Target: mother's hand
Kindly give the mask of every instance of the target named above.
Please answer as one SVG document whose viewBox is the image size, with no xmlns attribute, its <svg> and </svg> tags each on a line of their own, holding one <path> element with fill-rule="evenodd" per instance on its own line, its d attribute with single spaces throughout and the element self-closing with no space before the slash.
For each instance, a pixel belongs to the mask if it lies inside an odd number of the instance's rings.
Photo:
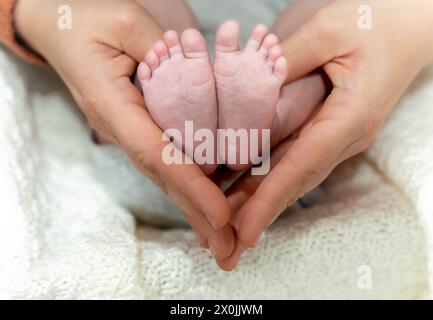
<svg viewBox="0 0 433 320">
<path fill-rule="evenodd" d="M 233 208 L 240 209 L 233 223 L 237 227 L 239 240 L 236 251 L 224 263 L 228 269 L 234 266 L 245 247 L 255 247 L 263 230 L 270 226 L 283 210 L 321 183 L 338 164 L 370 147 L 374 142 L 383 124 L 403 93 L 420 70 L 433 60 L 433 0 L 408 1 L 404 0 L 385 1 L 381 0 L 336 0 L 321 10 L 282 45 L 289 63 L 289 82 L 321 66 L 332 81 L 334 89 L 323 105 L 298 134 L 281 145 L 273 162 L 277 162 L 267 177 L 261 178 L 247 175 L 236 183 L 227 193 Z"/>
<path fill-rule="evenodd" d="M 45 58 L 61 77 L 87 117 L 90 124 L 104 138 L 121 146 L 128 154 L 135 167 L 152 180 L 171 197 L 187 216 L 189 221 L 200 237 L 206 239 L 216 259 L 226 258 L 232 252 L 234 245 L 234 234 L 232 228 L 227 226 L 230 216 L 227 200 L 217 186 L 208 179 L 196 165 L 165 165 L 162 160 L 162 151 L 166 144 L 162 139 L 162 132 L 153 122 L 146 110 L 143 97 L 131 82 L 130 77 L 135 73 L 137 62 L 142 60 L 145 54 L 162 35 L 162 30 L 147 12 L 134 0 L 19 0 L 15 12 L 15 18 L 17 29 L 21 37 L 35 50 Z M 58 16 L 58 8 L 67 4 L 71 9 L 72 29 L 61 30 L 57 26 Z"/>
</svg>

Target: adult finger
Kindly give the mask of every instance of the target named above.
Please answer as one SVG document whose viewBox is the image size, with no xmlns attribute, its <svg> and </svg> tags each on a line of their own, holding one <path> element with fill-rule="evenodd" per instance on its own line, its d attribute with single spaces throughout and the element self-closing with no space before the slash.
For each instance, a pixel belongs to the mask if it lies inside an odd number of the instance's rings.
<svg viewBox="0 0 433 320">
<path fill-rule="evenodd" d="M 359 108 L 347 108 L 347 112 L 341 114 L 335 113 L 336 109 L 343 108 L 339 104 L 342 100 L 339 93 L 337 89 L 327 100 L 321 111 L 301 133 L 271 172 L 263 181 L 248 201 L 239 212 L 240 220 L 238 232 L 239 240 L 245 245 L 249 247 L 255 246 L 263 230 L 273 223 L 280 213 L 304 194 L 320 184 L 330 173 L 347 155 L 347 150 L 360 139 L 360 133 L 354 111 Z"/>
<path fill-rule="evenodd" d="M 228 224 L 230 217 L 230 210 L 225 196 L 213 182 L 205 176 L 196 164 L 180 164 L 166 165 L 162 160 L 163 151 L 169 142 L 162 141 L 163 134 L 150 117 L 145 108 L 142 96 L 131 82 L 128 77 L 122 77 L 102 88 L 102 92 L 112 92 L 106 96 L 96 93 L 105 103 L 103 112 L 98 112 L 108 126 L 108 130 L 119 144 L 125 149 L 134 165 L 145 175 L 154 181 L 164 191 L 169 195 L 182 211 L 188 213 L 188 217 L 193 220 L 200 212 L 207 218 L 216 230 Z M 200 225 L 200 223 L 192 221 L 195 225 Z"/>
<path fill-rule="evenodd" d="M 251 175 L 251 171 L 248 171 L 241 177 L 235 181 L 225 193 L 230 207 L 230 209 L 233 214 L 231 221 L 231 224 L 237 229 L 239 228 L 240 216 L 240 210 L 245 203 L 252 197 L 266 176 L 264 175 Z M 275 167 L 291 146 L 293 144 L 293 140 L 287 139 L 272 150 L 270 169 L 271 171 Z"/>
<path fill-rule="evenodd" d="M 239 214 L 242 207 L 254 193 L 257 189 L 262 181 L 264 180 L 265 176 L 251 175 L 250 170 L 232 184 L 226 192 L 227 199 L 232 213 L 235 213 L 230 223 L 235 227 L 236 231 L 239 227 L 240 216 Z M 216 261 L 223 270 L 229 271 L 234 270 L 238 264 L 240 258 L 247 248 L 242 242 L 236 240 L 236 245 L 231 255 L 225 259 Z M 279 161 L 291 145 L 293 141 L 287 140 L 280 144 L 277 148 L 273 150 L 271 160 L 271 170 Z"/>
<path fill-rule="evenodd" d="M 226 271 L 230 271 L 234 270 L 237 266 L 241 256 L 248 249 L 241 242 L 237 241 L 234 249 L 231 255 L 227 258 L 219 260 L 217 260 L 217 264 L 218 264 L 220 268 Z"/>
<path fill-rule="evenodd" d="M 109 35 L 105 37 L 108 45 L 117 49 L 121 50 L 138 62 L 142 61 L 147 51 L 149 51 L 158 40 L 161 40 L 164 31 L 162 28 L 146 10 L 136 1 L 119 1 L 119 5 L 118 10 L 112 10 L 111 12 L 115 13 L 111 18 L 113 29 Z"/>
<path fill-rule="evenodd" d="M 287 59 L 289 72 L 285 82 L 288 83 L 294 81 L 331 61 L 335 58 L 344 56 L 352 50 L 356 38 L 351 27 L 344 25 L 344 21 L 346 21 L 346 17 L 339 16 L 341 10 L 331 5 L 329 5 L 320 10 L 293 34 L 280 44 L 283 49 L 284 55 Z M 355 8 L 354 15 L 357 12 Z"/>
<path fill-rule="evenodd" d="M 198 233 L 200 244 L 203 248 L 209 248 L 217 262 L 226 259 L 232 255 L 235 248 L 235 234 L 233 229 L 229 224 L 219 229 L 215 230 L 203 214 L 193 209 L 193 210 L 184 213 L 196 233 Z"/>
</svg>

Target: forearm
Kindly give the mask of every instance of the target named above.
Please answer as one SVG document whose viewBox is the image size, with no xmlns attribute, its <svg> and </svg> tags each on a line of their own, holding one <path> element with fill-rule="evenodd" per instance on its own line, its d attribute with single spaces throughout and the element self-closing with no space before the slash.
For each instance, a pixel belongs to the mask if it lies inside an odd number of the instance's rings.
<svg viewBox="0 0 433 320">
<path fill-rule="evenodd" d="M 44 61 L 26 46 L 17 35 L 15 26 L 14 15 L 15 10 L 16 0 L 2 0 L 2 3 L 0 5 L 0 43 L 4 45 L 16 53 L 17 55 L 26 60 L 33 63 L 43 63 Z"/>
<path fill-rule="evenodd" d="M 52 20 L 55 16 L 56 12 L 50 15 L 49 13 L 49 9 L 52 4 L 51 0 L 46 1 L 36 0 L 17 0 L 16 7 L 15 6 L 14 16 L 16 32 L 23 41 L 36 52 L 43 56 L 43 47 L 40 40 L 47 36 L 45 30 L 47 30 L 49 25 L 53 25 L 52 29 L 55 29 L 55 25 Z"/>
</svg>

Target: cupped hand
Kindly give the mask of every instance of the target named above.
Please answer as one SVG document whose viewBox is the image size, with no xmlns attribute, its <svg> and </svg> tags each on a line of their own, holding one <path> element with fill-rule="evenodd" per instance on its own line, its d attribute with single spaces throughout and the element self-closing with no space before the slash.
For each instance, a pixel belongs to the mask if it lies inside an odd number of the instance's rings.
<svg viewBox="0 0 433 320">
<path fill-rule="evenodd" d="M 232 208 L 237 211 L 232 223 L 237 229 L 238 241 L 233 255 L 221 263 L 228 269 L 233 268 L 244 250 L 257 244 L 263 231 L 272 224 L 281 212 L 306 193 L 319 185 L 338 164 L 370 147 L 374 142 L 381 128 L 397 102 L 419 71 L 433 60 L 433 1 L 427 0 L 412 1 L 402 0 L 387 1 L 379 0 L 335 0 L 319 11 L 293 35 L 282 43 L 289 65 L 288 83 L 321 66 L 334 85 L 332 92 L 317 112 L 298 133 L 280 145 L 272 156 L 273 168 L 266 177 L 255 177 L 247 174 L 239 180 L 226 192 Z"/>
<path fill-rule="evenodd" d="M 162 140 L 162 131 L 156 126 L 146 110 L 143 97 L 130 80 L 137 67 L 137 61 L 141 61 L 145 54 L 162 35 L 162 29 L 143 8 L 133 0 L 19 0 L 15 12 L 15 19 L 18 32 L 28 45 L 45 58 L 61 77 L 86 116 L 90 125 L 105 139 L 120 145 L 128 154 L 132 162 L 138 170 L 151 179 L 172 198 L 185 214 L 202 242 L 208 244 L 216 259 L 223 259 L 231 254 L 235 241 L 233 229 L 228 225 L 230 213 L 226 198 L 216 185 L 202 173 L 196 165 L 165 165 L 162 160 L 162 152 L 167 143 Z M 67 5 L 71 10 L 71 29 L 58 28 L 58 9 Z"/>
</svg>

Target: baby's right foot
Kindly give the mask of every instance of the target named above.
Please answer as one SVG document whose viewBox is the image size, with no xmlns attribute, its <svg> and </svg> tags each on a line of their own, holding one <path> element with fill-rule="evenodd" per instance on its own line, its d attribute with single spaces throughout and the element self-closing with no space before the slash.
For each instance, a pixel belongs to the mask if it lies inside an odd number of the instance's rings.
<svg viewBox="0 0 433 320">
<path fill-rule="evenodd" d="M 154 120 L 163 130 L 172 129 L 178 129 L 183 135 L 183 141 L 174 141 L 179 148 L 183 148 L 186 154 L 193 159 L 195 149 L 199 142 L 187 142 L 195 144 L 193 150 L 185 150 L 185 127 L 186 121 L 193 121 L 194 133 L 201 129 L 208 129 L 212 131 L 215 141 L 217 125 L 217 104 L 213 71 L 206 41 L 200 32 L 194 29 L 184 31 L 180 40 L 176 31 L 169 31 L 164 34 L 164 40 L 156 43 L 154 49 L 147 53 L 145 61 L 140 64 L 138 71 L 138 77 L 140 81 L 148 110 Z M 217 168 L 216 153 L 216 146 L 212 156 L 211 163 L 204 163 L 200 167 L 206 174 L 210 174 Z"/>
<path fill-rule="evenodd" d="M 217 33 L 214 72 L 216 81 L 219 110 L 219 129 L 245 129 L 249 132 L 253 129 L 259 129 L 259 138 L 263 129 L 270 129 L 275 115 L 281 87 L 287 75 L 287 63 L 278 44 L 278 38 L 272 34 L 268 34 L 268 29 L 263 25 L 256 26 L 247 45 L 243 50 L 239 50 L 240 26 L 236 21 L 228 21 L 221 26 Z M 241 145 L 241 141 L 237 141 L 235 148 L 230 148 L 226 146 L 225 150 L 218 150 L 224 153 L 227 166 L 235 170 L 242 170 L 248 167 L 250 163 L 240 163 L 240 150 L 250 150 L 249 141 L 247 146 Z M 227 163 L 233 155 L 227 154 L 234 149 L 236 154 L 236 163 Z M 261 154 L 261 140 L 258 146 L 251 146 Z"/>
</svg>

